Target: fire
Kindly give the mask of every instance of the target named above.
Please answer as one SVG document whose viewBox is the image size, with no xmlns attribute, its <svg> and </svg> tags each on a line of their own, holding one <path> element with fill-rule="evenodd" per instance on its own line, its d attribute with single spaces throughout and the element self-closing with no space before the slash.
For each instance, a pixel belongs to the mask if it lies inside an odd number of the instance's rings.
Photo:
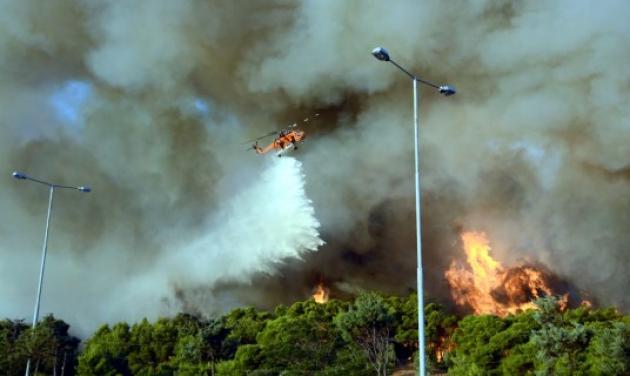
<svg viewBox="0 0 630 376">
<path fill-rule="evenodd" d="M 442 363 L 444 360 L 444 355 L 449 352 L 453 350 L 455 347 L 449 336 L 445 335 L 441 335 L 443 336 L 439 336 L 437 343 L 435 345 L 434 352 L 438 363 Z"/>
<path fill-rule="evenodd" d="M 316 303 L 321 304 L 327 303 L 329 299 L 329 289 L 325 287 L 323 283 L 320 282 L 315 288 L 313 293 L 312 296 Z"/>
<path fill-rule="evenodd" d="M 465 232 L 461 235 L 469 269 L 465 269 L 453 260 L 445 275 L 452 289 L 452 297 L 458 305 L 470 306 L 476 314 L 493 314 L 501 316 L 527 309 L 534 308 L 533 300 L 541 296 L 553 294 L 544 272 L 533 266 L 525 265 L 505 269 L 501 264 L 490 256 L 491 247 L 485 233 L 481 232 Z"/>
</svg>

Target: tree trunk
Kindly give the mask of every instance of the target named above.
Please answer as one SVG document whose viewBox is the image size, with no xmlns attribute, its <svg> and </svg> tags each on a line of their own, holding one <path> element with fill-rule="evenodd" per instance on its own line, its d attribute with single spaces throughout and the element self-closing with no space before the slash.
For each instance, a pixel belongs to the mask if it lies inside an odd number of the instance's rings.
<svg viewBox="0 0 630 376">
<path fill-rule="evenodd" d="M 61 376 L 65 376 L 65 369 L 67 358 L 67 350 L 64 350 L 64 355 L 62 364 L 61 369 Z"/>
</svg>

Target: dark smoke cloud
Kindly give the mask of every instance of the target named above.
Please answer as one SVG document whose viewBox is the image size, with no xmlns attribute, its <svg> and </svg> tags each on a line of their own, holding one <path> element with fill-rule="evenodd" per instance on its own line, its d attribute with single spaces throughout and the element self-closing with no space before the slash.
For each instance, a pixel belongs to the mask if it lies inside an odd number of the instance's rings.
<svg viewBox="0 0 630 376">
<path fill-rule="evenodd" d="M 10 181 L 8 174 L 14 169 L 69 184 L 91 184 L 96 190 L 89 196 L 58 192 L 42 312 L 54 311 L 87 330 L 99 322 L 168 314 L 180 309 L 207 313 L 246 303 L 267 305 L 305 298 L 320 278 L 339 296 L 370 288 L 403 294 L 415 287 L 415 249 L 411 83 L 393 67 L 373 60 L 368 51 L 379 44 L 387 47 L 398 62 L 432 81 L 456 84 L 459 95 L 445 99 L 425 88 L 421 94 L 423 197 L 423 233 L 427 295 L 445 301 L 450 294 L 442 273 L 459 253 L 458 234 L 462 229 L 485 230 L 502 262 L 532 258 L 605 303 L 628 309 L 630 302 L 626 293 L 630 218 L 628 167 L 630 163 L 630 111 L 624 101 L 630 90 L 630 72 L 622 62 L 630 60 L 626 2 L 559 1 L 550 4 L 501 1 L 452 2 L 278 1 L 239 3 L 224 1 L 59 1 L 3 1 L 0 17 L 0 163 L 7 179 L 0 187 L 2 244 L 0 248 L 2 315 L 28 318 L 33 300 L 45 206 L 42 188 Z M 306 175 L 306 195 L 312 199 L 325 247 L 274 266 L 279 273 L 262 272 L 249 283 L 229 278 L 182 278 L 186 264 L 178 261 L 175 275 L 161 256 L 176 257 L 221 226 L 209 220 L 246 187 L 255 186 L 266 161 L 246 152 L 239 143 L 317 112 L 323 116 L 309 127 L 307 141 L 297 154 Z M 87 86 L 74 116 L 62 117 L 50 99 L 67 89 L 70 81 Z M 235 221 L 250 217 L 231 213 Z M 259 220 L 274 223 L 273 215 Z M 242 213 L 258 206 L 254 201 Z M 204 274 L 196 264 L 194 275 Z"/>
</svg>

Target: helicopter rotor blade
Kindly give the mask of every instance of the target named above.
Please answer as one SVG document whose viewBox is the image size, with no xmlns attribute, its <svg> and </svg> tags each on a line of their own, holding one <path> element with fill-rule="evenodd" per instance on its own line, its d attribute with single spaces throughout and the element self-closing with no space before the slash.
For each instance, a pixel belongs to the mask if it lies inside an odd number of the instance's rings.
<svg viewBox="0 0 630 376">
<path fill-rule="evenodd" d="M 311 119 L 308 117 L 304 119 L 303 122 L 307 122 Z M 315 118 L 319 116 L 319 113 L 317 113 L 312 116 L 314 118 Z"/>
<path fill-rule="evenodd" d="M 304 118 L 302 121 L 302 123 L 307 123 L 312 120 L 313 120 L 319 116 L 319 113 L 317 113 L 309 117 Z"/>
<path fill-rule="evenodd" d="M 278 133 L 278 131 L 273 131 L 258 137 L 257 138 L 246 141 L 245 141 L 241 144 L 245 144 L 258 141 L 264 138 L 272 136 Z"/>
</svg>

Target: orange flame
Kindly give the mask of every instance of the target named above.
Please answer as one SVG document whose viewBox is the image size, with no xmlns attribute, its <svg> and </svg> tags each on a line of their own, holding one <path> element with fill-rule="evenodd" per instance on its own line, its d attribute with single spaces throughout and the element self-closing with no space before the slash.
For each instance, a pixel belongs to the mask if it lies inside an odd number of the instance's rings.
<svg viewBox="0 0 630 376">
<path fill-rule="evenodd" d="M 497 261 L 490 256 L 491 249 L 485 233 L 481 232 L 465 232 L 461 235 L 469 269 L 461 268 L 454 260 L 445 274 L 452 291 L 452 297 L 458 305 L 470 306 L 476 314 L 493 314 L 502 316 L 535 307 L 532 300 L 544 295 L 551 295 L 553 291 L 549 288 L 544 273 L 531 266 L 519 266 L 506 269 Z"/>
<path fill-rule="evenodd" d="M 325 287 L 323 283 L 320 282 L 315 288 L 312 296 L 316 303 L 321 304 L 327 303 L 329 299 L 329 289 Z"/>
<path fill-rule="evenodd" d="M 435 344 L 435 348 L 434 350 L 437 362 L 441 364 L 444 360 L 445 354 L 451 351 L 455 348 L 455 343 L 451 341 L 450 337 L 446 335 L 441 335 L 443 336 L 439 336 L 437 343 Z"/>
<path fill-rule="evenodd" d="M 590 308 L 589 309 L 593 307 L 593 303 L 590 301 L 586 299 L 583 299 L 580 305 L 586 308 Z"/>
</svg>

